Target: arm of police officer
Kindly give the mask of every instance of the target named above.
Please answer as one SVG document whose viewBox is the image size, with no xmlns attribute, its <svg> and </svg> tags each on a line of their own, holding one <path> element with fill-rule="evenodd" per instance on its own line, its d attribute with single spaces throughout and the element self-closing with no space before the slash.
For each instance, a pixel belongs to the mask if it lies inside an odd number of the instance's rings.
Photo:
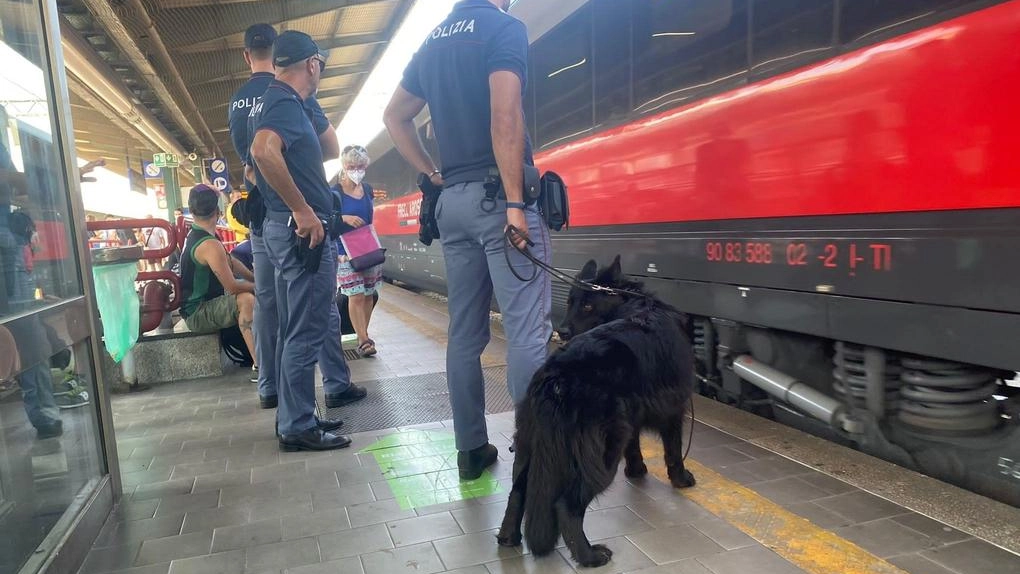
<svg viewBox="0 0 1020 574">
<path fill-rule="evenodd" d="M 437 173 L 435 163 L 424 148 L 414 124 L 414 119 L 424 108 L 426 101 L 422 98 L 410 92 L 402 85 L 398 85 L 384 113 L 384 123 L 397 149 L 404 158 L 421 173 L 431 174 L 432 183 L 438 186 L 444 185 L 441 175 Z"/>
<path fill-rule="evenodd" d="M 226 292 L 235 295 L 246 292 L 254 293 L 255 287 L 254 282 L 243 282 L 236 279 L 231 268 L 231 260 L 222 244 L 217 241 L 207 240 L 200 244 L 195 251 L 196 259 L 210 268 L 221 284 Z"/>
<path fill-rule="evenodd" d="M 491 118 L 491 135 L 494 154 L 508 202 L 523 203 L 523 163 L 525 155 L 525 137 L 522 101 L 522 87 L 527 76 L 528 41 L 526 28 L 522 22 L 516 20 L 503 28 L 487 47 L 487 67 L 489 74 Z M 512 225 L 526 237 L 514 237 L 514 243 L 520 248 L 525 247 L 528 227 L 524 211 L 518 208 L 507 208 L 508 225 Z"/>
<path fill-rule="evenodd" d="M 329 120 L 325 115 L 320 105 L 314 97 L 305 98 L 305 107 L 319 140 L 322 151 L 323 160 L 327 161 L 339 158 L 341 149 L 336 131 Z"/>
<path fill-rule="evenodd" d="M 312 248 L 318 246 L 324 239 L 325 231 L 318 217 L 304 198 L 290 174 L 283 156 L 284 143 L 279 134 L 270 129 L 260 129 L 255 135 L 251 148 L 252 157 L 266 181 L 292 211 L 297 227 L 296 234 L 301 237 L 308 237 Z"/>
</svg>

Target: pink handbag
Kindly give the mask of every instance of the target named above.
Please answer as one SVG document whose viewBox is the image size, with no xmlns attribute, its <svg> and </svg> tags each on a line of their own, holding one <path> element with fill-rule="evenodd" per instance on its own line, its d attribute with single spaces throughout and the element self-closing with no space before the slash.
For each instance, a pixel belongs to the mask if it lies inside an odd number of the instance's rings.
<svg viewBox="0 0 1020 574">
<path fill-rule="evenodd" d="M 343 234 L 339 237 L 346 253 L 350 260 L 350 264 L 355 271 L 363 271 L 381 264 L 385 261 L 385 251 L 372 224 L 369 224 Z"/>
</svg>

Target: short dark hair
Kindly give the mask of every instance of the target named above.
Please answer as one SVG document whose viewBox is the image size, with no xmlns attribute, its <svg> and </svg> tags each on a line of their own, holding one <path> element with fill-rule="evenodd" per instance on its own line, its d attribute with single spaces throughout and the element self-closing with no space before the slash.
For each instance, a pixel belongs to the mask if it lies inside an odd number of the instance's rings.
<svg viewBox="0 0 1020 574">
<path fill-rule="evenodd" d="M 272 59 L 272 46 L 266 47 L 253 48 L 249 49 L 252 60 L 257 61 L 267 61 Z"/>
<path fill-rule="evenodd" d="M 198 184 L 192 188 L 189 194 L 188 206 L 193 216 L 201 218 L 207 218 L 215 215 L 219 207 L 219 194 L 216 190 L 205 184 Z"/>
</svg>

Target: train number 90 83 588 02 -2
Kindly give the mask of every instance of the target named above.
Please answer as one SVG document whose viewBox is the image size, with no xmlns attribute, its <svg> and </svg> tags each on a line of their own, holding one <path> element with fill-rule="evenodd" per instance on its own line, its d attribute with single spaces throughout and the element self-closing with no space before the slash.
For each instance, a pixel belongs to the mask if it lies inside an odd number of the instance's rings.
<svg viewBox="0 0 1020 574">
<path fill-rule="evenodd" d="M 880 272 L 890 271 L 892 267 L 892 246 L 884 243 L 805 241 L 730 241 L 706 241 L 705 246 L 705 258 L 707 262 L 729 264 L 780 265 L 791 267 L 821 267 L 833 269 L 846 269 L 852 277 L 858 271 L 864 269 Z"/>
</svg>

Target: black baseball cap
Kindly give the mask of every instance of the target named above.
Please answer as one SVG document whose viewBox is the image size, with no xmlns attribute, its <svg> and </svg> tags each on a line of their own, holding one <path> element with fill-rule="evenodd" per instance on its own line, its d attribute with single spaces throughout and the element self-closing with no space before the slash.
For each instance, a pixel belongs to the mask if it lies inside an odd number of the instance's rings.
<svg viewBox="0 0 1020 574">
<path fill-rule="evenodd" d="M 263 23 L 251 25 L 245 32 L 245 48 L 250 49 L 268 48 L 272 46 L 277 37 L 277 32 L 270 24 Z"/>
<path fill-rule="evenodd" d="M 279 35 L 273 45 L 273 62 L 275 67 L 287 67 L 300 62 L 310 57 L 318 55 L 324 60 L 329 56 L 320 50 L 317 45 L 309 35 L 298 31 L 288 30 Z"/>
<path fill-rule="evenodd" d="M 197 217 L 209 217 L 216 213 L 219 206 L 219 192 L 205 184 L 198 184 L 191 189 L 189 194 L 188 205 L 190 212 Z"/>
</svg>

